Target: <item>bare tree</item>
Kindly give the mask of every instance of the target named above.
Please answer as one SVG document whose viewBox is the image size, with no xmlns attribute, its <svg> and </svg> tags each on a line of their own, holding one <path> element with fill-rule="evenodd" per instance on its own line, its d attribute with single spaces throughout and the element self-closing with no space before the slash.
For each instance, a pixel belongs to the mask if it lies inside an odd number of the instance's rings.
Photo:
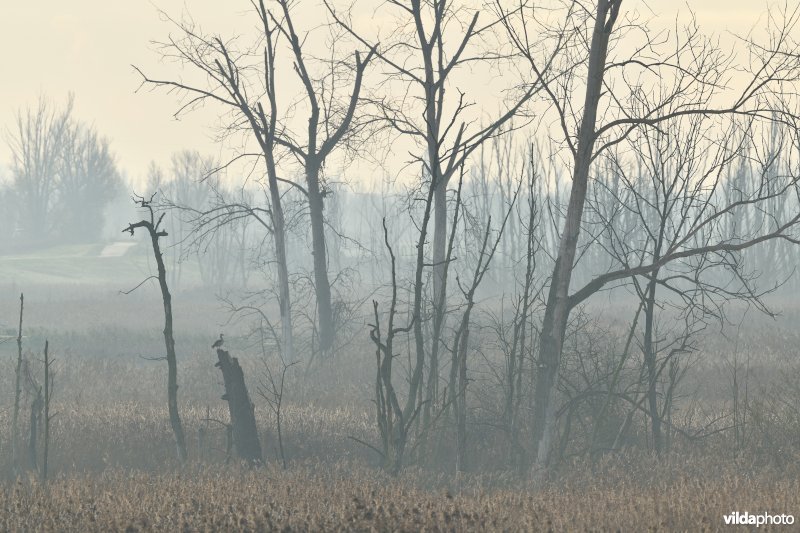
<svg viewBox="0 0 800 533">
<path fill-rule="evenodd" d="M 168 407 L 171 425 L 176 441 L 178 459 L 183 464 L 187 459 L 187 451 L 185 437 L 177 400 L 178 385 L 177 380 L 177 362 L 173 330 L 172 299 L 167 283 L 167 275 L 160 244 L 159 239 L 167 236 L 167 232 L 160 227 L 166 213 L 162 213 L 156 220 L 153 205 L 153 197 L 147 199 L 140 196 L 133 197 L 134 203 L 144 210 L 148 216 L 138 222 L 132 223 L 122 231 L 127 232 L 132 236 L 137 228 L 144 228 L 150 237 L 153 252 L 157 267 L 157 278 L 162 296 L 165 317 L 164 336 L 168 369 L 168 381 L 167 385 L 168 397 Z"/>
<path fill-rule="evenodd" d="M 451 351 L 452 357 L 450 369 L 450 379 L 449 383 L 450 405 L 453 409 L 456 421 L 456 467 L 457 471 L 466 470 L 468 463 L 466 445 L 467 404 L 467 386 L 468 382 L 467 373 L 467 360 L 471 322 L 471 317 L 475 304 L 476 293 L 490 267 L 493 258 L 502 239 L 507 223 L 511 216 L 518 191 L 516 191 L 497 232 L 494 242 L 490 241 L 493 232 L 491 215 L 487 220 L 482 239 L 477 261 L 469 284 L 465 286 L 457 279 L 458 286 L 464 297 L 465 304 L 460 321 L 455 331 Z"/>
<path fill-rule="evenodd" d="M 379 45 L 370 41 L 368 30 L 356 27 L 330 4 L 325 2 L 334 19 L 361 43 L 375 50 L 376 61 L 386 69 L 381 85 L 385 92 L 371 96 L 379 118 L 399 136 L 413 143 L 416 148 L 408 165 L 420 165 L 423 185 L 419 200 L 424 203 L 424 213 L 417 224 L 419 231 L 413 298 L 415 353 L 408 402 L 416 402 L 417 392 L 424 391 L 424 425 L 430 422 L 432 406 L 438 394 L 440 366 L 441 334 L 445 329 L 447 312 L 448 244 L 451 240 L 448 230 L 448 185 L 455 174 L 486 141 L 504 132 L 504 128 L 543 87 L 539 80 L 518 91 L 512 87 L 507 90 L 508 104 L 486 121 L 477 111 L 464 82 L 459 82 L 457 77 L 472 69 L 498 70 L 506 65 L 504 51 L 486 44 L 492 41 L 497 19 L 485 20 L 487 12 L 462 6 L 446 0 L 389 2 L 386 9 L 397 15 L 396 23 Z M 427 313 L 422 268 L 432 268 L 432 313 Z M 423 331 L 429 321 L 433 332 L 428 345 Z M 561 38 L 552 41 L 551 57 L 561 46 Z M 433 238 L 431 255 L 425 252 L 431 233 Z"/>
<path fill-rule="evenodd" d="M 607 285 L 639 275 L 648 275 L 666 264 L 710 253 L 734 253 L 770 239 L 789 239 L 800 215 L 788 215 L 757 234 L 720 236 L 696 247 L 694 238 L 725 215 L 734 215 L 771 197 L 760 191 L 725 205 L 717 205 L 688 219 L 683 235 L 658 258 L 601 273 L 575 291 L 570 291 L 593 166 L 600 155 L 623 142 L 635 131 L 664 128 L 668 122 L 694 115 L 712 121 L 738 116 L 758 124 L 780 123 L 792 127 L 794 120 L 792 92 L 799 76 L 797 61 L 798 47 L 791 35 L 797 23 L 798 11 L 787 13 L 783 21 L 772 19 L 771 37 L 766 44 L 747 43 L 750 63 L 739 66 L 712 41 L 703 37 L 693 23 L 679 29 L 677 39 L 666 39 L 633 20 L 624 20 L 621 0 L 597 0 L 589 5 L 573 1 L 563 2 L 566 22 L 556 32 L 567 26 L 574 27 L 571 45 L 566 47 L 558 83 L 545 85 L 550 111 L 555 112 L 564 147 L 571 157 L 572 184 L 552 273 L 540 340 L 533 415 L 533 441 L 539 466 L 546 463 L 556 416 L 554 399 L 566 327 L 573 308 Z M 527 39 L 530 33 L 551 26 L 528 4 L 510 13 L 499 1 L 496 5 L 511 39 L 530 66 L 533 78 L 539 81 L 543 66 Z M 734 70 L 744 71 L 738 90 L 728 89 L 726 73 Z M 787 177 L 776 194 L 792 194 L 795 190 L 795 179 Z M 633 46 L 633 54 L 626 56 L 613 45 L 626 40 Z M 581 108 L 572 107 L 581 92 L 584 104 Z"/>
<path fill-rule="evenodd" d="M 144 82 L 159 87 L 174 88 L 187 95 L 188 100 L 177 113 L 193 108 L 202 101 L 211 100 L 235 110 L 236 115 L 228 129 L 232 131 L 245 130 L 255 137 L 266 165 L 270 202 L 271 226 L 274 237 L 280 282 L 281 308 L 287 356 L 291 360 L 291 319 L 288 271 L 286 264 L 286 234 L 279 182 L 283 182 L 302 191 L 308 201 L 311 225 L 315 289 L 319 322 L 320 349 L 327 354 L 333 347 L 334 329 L 323 215 L 326 192 L 322 180 L 323 168 L 332 151 L 351 135 L 364 72 L 374 52 L 369 51 L 363 59 L 357 51 L 354 55 L 354 63 L 343 70 L 341 60 L 331 60 L 319 78 L 313 74 L 308 56 L 304 51 L 304 41 L 298 36 L 289 2 L 279 1 L 280 13 L 276 16 L 260 1 L 252 4 L 259 21 L 261 32 L 259 43 L 251 49 L 241 51 L 232 49 L 230 43 L 217 36 L 209 37 L 199 34 L 191 24 L 177 24 L 183 36 L 163 44 L 163 55 L 176 57 L 207 75 L 208 86 L 192 85 L 179 81 L 153 79 L 141 72 Z M 275 80 L 278 46 L 281 36 L 286 39 L 290 55 L 302 85 L 309 111 L 307 137 L 299 142 L 289 128 L 288 120 L 279 109 Z M 305 174 L 306 188 L 278 176 L 277 149 L 287 150 L 300 162 Z M 346 70 L 353 71 L 352 85 L 344 105 L 338 100 Z M 252 64 L 254 58 L 261 57 L 260 64 Z M 261 94 L 267 101 L 266 107 L 260 102 Z M 255 69 L 259 76 L 250 74 Z"/>
<path fill-rule="evenodd" d="M 395 327 L 398 302 L 398 292 L 396 262 L 396 257 L 390 242 L 388 227 L 383 219 L 384 243 L 390 257 L 391 297 L 387 318 L 386 329 L 382 329 L 377 299 L 373 301 L 374 324 L 371 324 L 370 338 L 376 347 L 376 367 L 375 390 L 376 420 L 381 435 L 381 449 L 379 450 L 366 443 L 371 448 L 375 449 L 382 456 L 384 469 L 396 475 L 402 468 L 412 425 L 419 414 L 419 408 L 416 404 L 416 391 L 412 388 L 405 406 L 401 406 L 401 401 L 395 388 L 393 378 L 393 362 L 396 356 L 394 342 L 397 335 L 411 330 L 415 319 L 412 315 L 412 323 L 404 327 Z"/>
<path fill-rule="evenodd" d="M 288 358 L 293 354 L 293 341 L 290 284 L 286 250 L 286 225 L 279 182 L 292 183 L 278 177 L 276 149 L 278 145 L 277 137 L 284 126 L 278 122 L 278 97 L 275 84 L 276 54 L 278 31 L 262 4 L 253 4 L 262 25 L 262 43 L 245 52 L 233 51 L 220 36 L 207 36 L 199 34 L 191 22 L 175 23 L 182 35 L 160 44 L 163 55 L 176 58 L 204 75 L 205 84 L 190 84 L 183 81 L 153 79 L 134 66 L 142 76 L 144 84 L 176 90 L 186 98 L 176 115 L 193 109 L 205 101 L 213 102 L 234 113 L 233 122 L 225 127 L 228 133 L 243 131 L 255 139 L 266 170 L 266 190 L 269 196 L 269 206 L 264 208 L 243 205 L 217 206 L 204 214 L 211 217 L 217 227 L 226 220 L 225 215 L 233 212 L 234 219 L 244 213 L 255 218 L 269 231 L 273 238 L 277 267 L 283 340 L 282 344 Z M 260 76 L 248 76 L 252 66 L 247 62 L 256 57 Z M 256 155 L 245 152 L 236 156 L 229 164 L 241 158 Z M 267 99 L 266 111 L 259 98 L 262 93 Z"/>
<path fill-rule="evenodd" d="M 37 472 L 39 468 L 38 457 L 39 435 L 44 405 L 43 391 L 32 372 L 30 364 L 26 368 L 26 380 L 30 389 L 33 393 L 33 400 L 30 404 L 28 449 L 28 467 L 30 471 Z"/>
<path fill-rule="evenodd" d="M 42 95 L 35 106 L 17 112 L 15 131 L 9 135 L 9 145 L 13 155 L 12 169 L 16 194 L 22 216 L 21 223 L 26 239 L 40 241 L 48 236 L 54 223 L 51 212 L 56 201 L 59 173 L 64 146 L 70 129 L 73 100 L 71 94 L 64 108 L 59 110 Z"/>
<path fill-rule="evenodd" d="M 174 290 L 180 288 L 184 262 L 196 252 L 202 278 L 205 284 L 206 277 L 200 250 L 186 244 L 190 239 L 190 233 L 194 228 L 193 223 L 184 214 L 183 210 L 192 208 L 201 209 L 206 205 L 211 192 L 207 184 L 217 181 L 215 171 L 218 166 L 212 157 L 203 157 L 198 151 L 184 150 L 172 154 L 170 171 L 168 175 L 156 168 L 149 170 L 150 188 L 147 193 L 159 192 L 163 202 L 179 209 L 170 209 L 168 221 L 172 242 L 181 249 L 179 254 L 172 254 L 172 262 L 169 269 L 170 283 Z"/>
<path fill-rule="evenodd" d="M 59 221 L 59 236 L 63 239 L 95 242 L 101 235 L 104 219 L 104 210 L 110 201 L 119 195 L 122 189 L 122 180 L 111 151 L 108 139 L 100 136 L 93 128 L 72 121 L 68 126 L 63 138 L 63 146 L 59 161 L 58 180 L 56 184 L 57 195 L 57 203 L 52 210 L 53 217 Z"/>
<path fill-rule="evenodd" d="M 92 128 L 74 119 L 72 115 L 73 98 L 70 94 L 65 106 L 59 109 L 41 95 L 36 107 L 30 107 L 17 113 L 15 130 L 9 134 L 9 143 L 13 157 L 13 188 L 18 206 L 19 224 L 23 237 L 36 243 L 55 237 L 65 240 L 97 240 L 103 228 L 105 208 L 121 189 L 122 180 L 107 139 L 102 137 Z"/>
<path fill-rule="evenodd" d="M 728 191 L 734 182 L 727 171 L 744 158 L 757 165 L 757 159 L 746 154 L 757 133 L 735 120 L 726 128 L 708 123 L 701 117 L 693 115 L 669 123 L 658 129 L 635 132 L 622 144 L 630 162 L 608 153 L 613 178 L 599 179 L 587 202 L 587 230 L 602 237 L 595 240 L 613 260 L 612 268 L 659 261 L 666 250 L 674 249 L 685 236 L 684 231 L 703 211 L 712 212 L 744 197 L 754 198 L 763 197 L 753 205 L 770 203 L 770 195 L 757 193 L 780 183 L 782 178 L 766 175 L 773 157 L 763 161 L 759 179 L 749 185 L 735 184 L 736 192 Z M 747 301 L 762 311 L 769 312 L 762 299 L 765 293 L 776 290 L 759 291 L 740 257 L 735 253 L 713 251 L 657 267 L 645 275 L 632 277 L 633 289 L 642 303 L 643 319 L 642 346 L 647 404 L 654 448 L 659 454 L 664 447 L 662 419 L 675 384 L 669 381 L 663 394 L 658 390 L 660 383 L 672 375 L 665 371 L 680 364 L 678 358 L 694 350 L 691 338 L 711 319 L 721 322 L 726 317 L 725 304 L 730 301 Z M 753 229 L 764 225 L 749 223 L 747 210 L 741 210 L 734 226 L 716 223 L 710 231 L 699 233 L 691 244 L 698 249 L 720 239 L 754 237 Z M 656 323 L 657 314 L 662 317 L 660 330 Z M 677 138 L 685 139 L 685 143 L 674 143 Z M 672 322 L 672 332 L 668 328 L 668 321 Z"/>
<path fill-rule="evenodd" d="M 538 171 L 534 166 L 534 149 L 530 147 L 527 157 L 528 161 L 525 206 L 517 222 L 524 240 L 524 266 L 512 301 L 513 313 L 508 334 L 503 329 L 502 320 L 495 320 L 499 338 L 505 356 L 503 377 L 504 381 L 503 421 L 509 440 L 513 454 L 510 458 L 513 464 L 521 465 L 524 461 L 525 448 L 520 441 L 520 434 L 523 423 L 520 419 L 520 412 L 525 392 L 526 358 L 529 369 L 532 364 L 531 347 L 535 342 L 533 323 L 537 302 L 540 298 L 541 288 L 537 266 L 543 243 L 543 237 L 539 234 L 541 212 L 540 205 L 544 191 L 537 189 L 541 181 Z"/>
<path fill-rule="evenodd" d="M 12 465 L 15 470 L 18 468 L 19 454 L 19 421 L 20 401 L 22 390 L 22 381 L 23 363 L 22 340 L 23 313 L 24 309 L 24 294 L 20 294 L 20 307 L 18 333 L 16 341 L 18 350 L 15 372 L 15 386 L 14 403 L 12 419 L 11 437 L 12 459 Z"/>
<path fill-rule="evenodd" d="M 216 288 L 229 287 L 238 283 L 243 288 L 246 284 L 249 272 L 248 255 L 248 229 L 252 221 L 260 221 L 269 233 L 273 228 L 268 224 L 269 210 L 258 207 L 255 201 L 256 192 L 245 187 L 238 188 L 226 186 L 218 167 L 213 158 L 201 156 L 198 152 L 187 150 L 173 154 L 170 179 L 158 185 L 162 196 L 161 205 L 170 212 L 169 225 L 173 243 L 180 248 L 180 254 L 173 254 L 170 285 L 174 287 L 179 284 L 183 261 L 196 260 L 202 282 L 207 286 Z"/>
<path fill-rule="evenodd" d="M 399 87 L 407 97 L 397 101 L 390 95 L 380 95 L 377 101 L 382 118 L 399 134 L 408 136 L 420 145 L 421 152 L 412 159 L 423 166 L 425 175 L 434 191 L 434 224 L 433 239 L 434 303 L 441 308 L 447 241 L 447 186 L 454 174 L 483 142 L 501 132 L 502 128 L 540 88 L 535 83 L 514 98 L 509 106 L 484 126 L 475 126 L 480 121 L 468 111 L 475 105 L 455 80 L 460 71 L 478 63 L 490 64 L 503 59 L 501 54 L 486 50 L 482 42 L 491 32 L 496 21 L 479 23 L 481 11 L 458 6 L 446 0 L 426 2 L 411 0 L 390 3 L 400 16 L 396 27 L 391 29 L 391 37 L 378 45 L 369 43 L 358 28 L 354 28 L 328 4 L 328 8 L 339 23 L 364 44 L 375 49 L 376 57 L 388 70 L 387 85 Z M 453 88 L 455 98 L 446 98 Z M 413 104 L 414 100 L 421 104 L 418 110 Z M 464 29 L 452 33 L 456 27 Z"/>
<path fill-rule="evenodd" d="M 323 71 L 323 76 L 316 78 L 311 72 L 308 58 L 294 24 L 290 2 L 286 0 L 278 0 L 283 16 L 284 25 L 276 25 L 289 43 L 294 60 L 294 69 L 302 82 L 309 111 L 307 136 L 302 144 L 288 136 L 279 136 L 278 142 L 290 150 L 302 164 L 305 173 L 311 225 L 315 288 L 318 308 L 320 349 L 323 354 L 330 352 L 334 347 L 335 329 L 331 299 L 331 286 L 329 282 L 323 208 L 326 192 L 321 185 L 322 170 L 330 154 L 352 131 L 353 119 L 360 97 L 364 73 L 375 52 L 372 46 L 363 58 L 356 50 L 353 63 L 354 79 L 345 105 L 341 107 L 337 99 L 337 75 L 331 76 L 332 65 Z M 260 15 L 265 26 L 268 15 L 277 24 L 277 20 L 265 10 L 263 0 L 259 0 Z"/>
<path fill-rule="evenodd" d="M 43 415 L 44 431 L 44 445 L 42 466 L 40 474 L 41 481 L 46 482 L 48 478 L 48 470 L 50 450 L 50 424 L 53 416 L 50 410 L 54 385 L 54 376 L 52 370 L 54 362 L 49 353 L 49 341 L 46 340 L 44 351 L 44 411 Z"/>
<path fill-rule="evenodd" d="M 278 355 L 280 366 L 279 370 L 273 372 L 266 358 L 263 341 L 262 342 L 262 349 L 264 369 L 258 390 L 259 395 L 264 399 L 275 416 L 276 431 L 278 439 L 278 449 L 279 455 L 283 468 L 287 469 L 287 463 L 284 450 L 282 424 L 283 407 L 286 377 L 287 372 L 300 361 L 295 361 L 288 363 L 283 359 L 281 354 Z"/>
</svg>

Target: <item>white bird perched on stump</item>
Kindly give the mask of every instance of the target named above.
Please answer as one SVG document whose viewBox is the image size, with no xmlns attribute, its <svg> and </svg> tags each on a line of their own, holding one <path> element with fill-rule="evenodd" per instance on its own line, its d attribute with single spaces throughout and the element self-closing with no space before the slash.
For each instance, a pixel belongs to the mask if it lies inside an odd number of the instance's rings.
<svg viewBox="0 0 800 533">
<path fill-rule="evenodd" d="M 213 343 L 211 347 L 214 348 L 218 348 L 222 346 L 224 342 L 223 335 L 221 332 L 219 338 Z"/>
</svg>

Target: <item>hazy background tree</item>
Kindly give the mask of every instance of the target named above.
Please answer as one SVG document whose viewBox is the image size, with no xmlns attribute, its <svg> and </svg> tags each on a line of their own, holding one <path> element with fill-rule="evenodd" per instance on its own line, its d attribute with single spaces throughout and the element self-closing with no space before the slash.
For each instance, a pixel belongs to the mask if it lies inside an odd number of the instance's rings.
<svg viewBox="0 0 800 533">
<path fill-rule="evenodd" d="M 19 208 L 20 220 L 20 229 L 26 241 L 34 243 L 42 242 L 50 236 L 53 228 L 52 211 L 56 203 L 57 187 L 66 139 L 70 125 L 73 102 L 72 95 L 68 98 L 66 106 L 61 110 L 41 95 L 36 105 L 23 110 L 18 111 L 14 129 L 9 135 L 9 142 L 13 156 L 12 166 L 14 189 Z"/>
<path fill-rule="evenodd" d="M 110 149 L 108 139 L 99 136 L 94 129 L 79 123 L 72 123 L 67 130 L 60 159 L 57 185 L 57 202 L 53 209 L 53 216 L 58 222 L 58 236 L 62 241 L 73 242 L 96 242 L 100 239 L 104 225 L 105 211 L 109 203 L 123 193 L 123 182 Z"/>
<path fill-rule="evenodd" d="M 122 190 L 122 179 L 106 138 L 101 137 L 96 131 L 73 117 L 73 96 L 69 96 L 63 108 L 41 95 L 35 106 L 18 111 L 15 126 L 8 134 L 8 141 L 12 151 L 12 186 L 4 195 L 15 204 L 16 223 L 5 226 L 16 235 L 15 242 L 29 246 L 55 242 L 95 242 L 103 233 L 106 207 Z"/>
</svg>

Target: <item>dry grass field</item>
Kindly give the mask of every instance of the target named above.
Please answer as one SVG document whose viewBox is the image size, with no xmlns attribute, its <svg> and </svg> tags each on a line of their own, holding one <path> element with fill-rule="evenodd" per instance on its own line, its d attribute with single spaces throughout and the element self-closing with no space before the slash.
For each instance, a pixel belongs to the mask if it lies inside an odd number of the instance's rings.
<svg viewBox="0 0 800 533">
<path fill-rule="evenodd" d="M 51 481 L 46 487 L 20 482 L 3 488 L 1 528 L 5 531 L 70 530 L 75 531 L 434 531 L 715 531 L 724 529 L 722 515 L 744 508 L 778 514 L 800 506 L 800 482 L 796 479 L 752 478 L 706 468 L 704 472 L 684 473 L 669 481 L 663 480 L 644 485 L 625 483 L 611 485 L 599 478 L 536 489 L 522 486 L 487 489 L 476 480 L 466 481 L 459 490 L 445 486 L 421 488 L 422 479 L 411 472 L 395 479 L 363 466 L 345 461 L 334 463 L 298 462 L 285 472 L 272 465 L 257 471 L 245 471 L 234 468 L 208 467 L 161 473 L 110 469 L 94 475 L 71 475 Z"/>
<path fill-rule="evenodd" d="M 395 478 L 382 471 L 376 454 L 356 441 L 377 442 L 372 399 L 372 355 L 368 345 L 355 343 L 345 355 L 289 375 L 283 423 L 283 435 L 288 468 L 280 467 L 274 416 L 257 392 L 263 365 L 260 355 L 238 335 L 231 335 L 231 353 L 241 359 L 256 407 L 266 466 L 251 471 L 226 459 L 225 429 L 219 422 L 228 419 L 221 378 L 208 345 L 218 332 L 184 331 L 180 365 L 180 397 L 190 456 L 187 466 L 178 465 L 166 409 L 164 363 L 138 357 L 158 353 L 158 316 L 126 310 L 119 302 L 92 304 L 72 296 L 41 302 L 30 299 L 30 333 L 25 342 L 34 362 L 39 341 L 49 337 L 57 362 L 49 480 L 44 484 L 32 473 L 12 476 L 8 438 L 13 397 L 13 342 L 0 345 L 2 403 L 0 407 L 0 531 L 709 531 L 726 530 L 723 515 L 738 512 L 800 515 L 800 420 L 794 380 L 797 333 L 786 325 L 793 318 L 744 332 L 738 346 L 741 354 L 751 354 L 749 430 L 741 446 L 734 446 L 732 431 L 724 429 L 697 442 L 677 440 L 669 453 L 659 459 L 635 445 L 615 454 L 569 458 L 546 474 L 532 475 L 485 451 L 486 436 L 478 422 L 471 429 L 474 459 L 471 471 L 456 477 L 451 457 L 417 458 Z M 731 340 L 715 336 L 705 343 L 704 358 L 685 387 L 688 395 L 722 413 L 730 409 L 726 355 Z M 196 323 L 221 323 L 215 307 L 198 305 L 187 296 L 182 304 Z M 781 385 L 783 403 L 766 392 L 765 383 Z M 100 317 L 91 328 L 78 329 L 80 315 Z M 119 318 L 125 326 L 115 329 L 103 327 Z M 52 327 L 60 314 L 64 327 Z M 791 530 L 791 526 L 772 526 L 776 530 Z M 145 301 L 133 300 L 140 310 Z"/>
</svg>

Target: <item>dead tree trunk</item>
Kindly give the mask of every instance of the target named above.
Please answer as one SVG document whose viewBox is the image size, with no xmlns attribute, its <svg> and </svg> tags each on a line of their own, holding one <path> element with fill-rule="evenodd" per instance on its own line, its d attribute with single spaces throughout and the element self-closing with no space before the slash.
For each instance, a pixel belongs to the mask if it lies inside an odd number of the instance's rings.
<svg viewBox="0 0 800 533">
<path fill-rule="evenodd" d="M 27 361 L 23 361 L 24 367 L 20 372 L 25 374 L 26 387 L 26 391 L 32 393 L 33 398 L 30 404 L 28 447 L 28 470 L 35 473 L 39 470 L 38 454 L 40 435 L 42 428 L 42 414 L 45 403 L 47 392 L 43 392 L 42 388 L 37 381 L 30 366 Z M 45 354 L 47 358 L 47 343 L 45 349 Z"/>
<path fill-rule="evenodd" d="M 225 388 L 225 394 L 221 397 L 228 402 L 234 444 L 238 457 L 252 465 L 256 465 L 262 462 L 262 450 L 257 429 L 254 412 L 254 405 L 250 399 L 245 382 L 243 372 L 237 358 L 232 358 L 226 350 L 217 349 L 218 362 L 215 366 L 221 369 L 223 376 Z"/>
<path fill-rule="evenodd" d="M 151 241 L 154 255 L 157 265 L 158 279 L 162 295 L 165 317 L 164 335 L 168 368 L 168 406 L 170 421 L 176 440 L 178 459 L 183 464 L 187 458 L 187 452 L 184 433 L 177 402 L 177 369 L 171 300 L 171 295 L 167 284 L 165 267 L 160 247 L 159 238 L 167 236 L 167 232 L 159 229 L 161 223 L 164 217 L 163 213 L 156 222 L 152 205 L 152 196 L 150 200 L 139 197 L 134 199 L 139 206 L 148 210 L 150 215 L 149 220 L 142 220 L 136 223 L 132 223 L 122 232 L 129 232 L 133 237 L 135 228 L 143 227 L 148 231 Z"/>
<path fill-rule="evenodd" d="M 30 407 L 29 437 L 28 446 L 28 456 L 29 468 L 32 472 L 36 472 L 38 468 L 37 452 L 38 448 L 38 436 L 44 401 L 43 399 L 41 387 L 38 387 L 35 391 L 35 397 Z"/>
<path fill-rule="evenodd" d="M 15 391 L 11 441 L 12 453 L 12 468 L 18 469 L 19 453 L 19 417 L 21 390 L 21 375 L 23 359 L 22 350 L 22 330 L 24 302 L 24 294 L 20 294 L 20 313 L 17 342 L 18 354 L 15 376 Z"/>
<path fill-rule="evenodd" d="M 44 425 L 44 447 L 41 474 L 41 481 L 46 483 L 48 475 L 49 448 L 50 440 L 50 423 L 51 419 L 50 410 L 50 405 L 52 397 L 53 381 L 53 376 L 51 372 L 51 367 L 53 362 L 49 355 L 49 341 L 46 340 L 44 352 L 44 415 L 43 419 Z"/>
</svg>

